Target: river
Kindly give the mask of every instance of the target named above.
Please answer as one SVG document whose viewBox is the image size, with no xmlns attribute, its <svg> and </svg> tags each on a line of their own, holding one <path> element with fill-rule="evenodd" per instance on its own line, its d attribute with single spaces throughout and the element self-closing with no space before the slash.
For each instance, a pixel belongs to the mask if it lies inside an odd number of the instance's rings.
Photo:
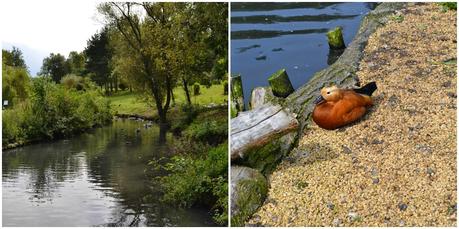
<svg viewBox="0 0 459 229">
<path fill-rule="evenodd" d="M 245 99 L 245 103 L 248 103 L 252 89 L 261 86 L 268 86 L 268 76 L 285 67 L 295 90 L 306 83 L 314 73 L 325 68 L 336 60 L 337 55 L 329 52 L 326 34 L 328 30 L 337 26 L 342 26 L 345 44 L 349 44 L 355 36 L 363 16 L 375 7 L 375 3 L 332 3 L 305 2 L 301 3 L 231 3 L 231 74 L 241 74 Z"/>
<path fill-rule="evenodd" d="M 171 157 L 168 145 L 172 144 L 174 138 L 168 134 L 165 142 L 159 141 L 160 135 L 159 127 L 155 125 L 149 128 L 143 127 L 144 122 L 128 120 L 119 120 L 108 126 L 94 129 L 88 132 L 69 139 L 30 145 L 6 151 L 2 153 L 3 221 L 3 226 L 214 226 L 210 214 L 204 208 L 179 209 L 159 201 L 160 193 L 157 187 L 152 186 L 145 174 L 148 170 L 146 165 L 149 160 L 162 157 Z"/>
</svg>

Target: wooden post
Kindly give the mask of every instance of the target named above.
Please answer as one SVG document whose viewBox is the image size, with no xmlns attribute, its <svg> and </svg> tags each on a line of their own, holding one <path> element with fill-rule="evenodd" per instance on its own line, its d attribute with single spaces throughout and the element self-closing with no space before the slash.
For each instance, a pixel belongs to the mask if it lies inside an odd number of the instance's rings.
<svg viewBox="0 0 459 229">
<path fill-rule="evenodd" d="M 245 110 L 244 98 L 243 91 L 241 75 L 235 75 L 231 77 L 231 104 L 231 116 L 232 118 L 237 116 L 237 113 Z"/>
<path fill-rule="evenodd" d="M 282 69 L 270 76 L 268 80 L 270 85 L 272 89 L 272 91 L 275 96 L 284 98 L 291 94 L 291 93 L 295 91 L 290 81 L 285 69 Z"/>
<path fill-rule="evenodd" d="M 336 27 L 335 29 L 331 30 L 327 33 L 328 41 L 330 49 L 344 49 L 345 47 L 342 31 L 342 28 L 340 27 Z"/>
</svg>

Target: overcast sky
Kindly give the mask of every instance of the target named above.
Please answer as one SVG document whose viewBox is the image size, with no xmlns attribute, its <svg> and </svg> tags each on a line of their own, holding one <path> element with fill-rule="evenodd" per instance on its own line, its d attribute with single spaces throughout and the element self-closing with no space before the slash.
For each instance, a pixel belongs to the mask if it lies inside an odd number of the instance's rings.
<svg viewBox="0 0 459 229">
<path fill-rule="evenodd" d="M 22 49 L 28 66 L 33 76 L 36 73 L 37 63 L 42 63 L 42 58 L 52 52 L 57 53 L 61 53 L 67 57 L 70 51 L 82 51 L 86 45 L 86 41 L 99 29 L 103 26 L 97 13 L 96 8 L 98 1 L 64 0 L 2 0 L 0 17 L 2 48 L 11 49 L 11 45 L 15 45 Z"/>
</svg>

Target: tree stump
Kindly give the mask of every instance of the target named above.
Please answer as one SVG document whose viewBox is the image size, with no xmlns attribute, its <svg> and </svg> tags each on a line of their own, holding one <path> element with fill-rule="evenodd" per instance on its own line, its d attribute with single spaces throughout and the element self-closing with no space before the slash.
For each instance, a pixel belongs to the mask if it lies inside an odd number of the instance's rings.
<svg viewBox="0 0 459 229">
<path fill-rule="evenodd" d="M 241 75 L 236 75 L 231 77 L 231 98 L 232 102 L 231 107 L 231 117 L 236 117 L 238 113 L 245 110 L 244 98 L 243 91 Z"/>
<path fill-rule="evenodd" d="M 330 49 L 334 49 L 335 50 L 340 49 L 344 49 L 345 47 L 342 31 L 342 28 L 340 27 L 336 27 L 336 28 L 327 32 L 328 41 Z"/>
<path fill-rule="evenodd" d="M 270 76 L 268 80 L 270 85 L 272 89 L 272 91 L 275 96 L 284 98 L 294 92 L 294 89 L 290 81 L 285 69 L 282 69 Z"/>
</svg>

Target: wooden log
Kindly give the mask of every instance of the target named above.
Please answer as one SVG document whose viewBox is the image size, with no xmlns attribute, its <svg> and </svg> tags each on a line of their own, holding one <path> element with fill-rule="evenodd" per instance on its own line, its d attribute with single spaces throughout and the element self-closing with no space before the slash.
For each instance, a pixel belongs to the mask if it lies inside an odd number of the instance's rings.
<svg viewBox="0 0 459 229">
<path fill-rule="evenodd" d="M 284 98 L 294 92 L 294 89 L 290 81 L 285 69 L 282 69 L 270 76 L 268 80 L 270 85 L 272 89 L 272 91 L 275 96 Z"/>
<path fill-rule="evenodd" d="M 236 117 L 238 113 L 245 110 L 244 98 L 243 91 L 241 75 L 235 75 L 231 77 L 231 117 Z"/>
<path fill-rule="evenodd" d="M 344 49 L 345 47 L 342 31 L 342 28 L 340 27 L 336 27 L 336 28 L 327 32 L 328 41 L 330 49 Z"/>
<path fill-rule="evenodd" d="M 259 148 L 273 140 L 280 137 L 289 132 L 296 130 L 298 127 L 298 122 L 296 119 L 296 115 L 284 109 L 279 105 L 273 105 L 267 104 L 250 111 L 240 113 L 238 117 L 231 119 L 231 156 L 232 160 L 239 158 L 243 158 L 245 153 L 253 149 Z"/>
<path fill-rule="evenodd" d="M 257 87 L 252 90 L 252 91 L 250 99 L 250 109 L 255 109 L 267 103 L 267 94 L 267 88 L 263 87 Z"/>
</svg>

